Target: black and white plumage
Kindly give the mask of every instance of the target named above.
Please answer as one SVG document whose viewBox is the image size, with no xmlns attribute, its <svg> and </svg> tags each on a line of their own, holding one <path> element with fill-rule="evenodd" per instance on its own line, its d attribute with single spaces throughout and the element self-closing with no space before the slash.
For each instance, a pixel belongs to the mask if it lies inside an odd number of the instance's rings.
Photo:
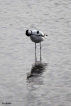
<svg viewBox="0 0 71 106">
<path fill-rule="evenodd" d="M 45 39 L 47 35 L 46 36 L 43 32 L 36 30 L 26 30 L 26 35 L 29 36 L 30 36 L 31 40 L 36 43 L 39 43 Z"/>
<path fill-rule="evenodd" d="M 36 30 L 26 30 L 26 35 L 31 38 L 32 41 L 35 42 L 35 61 L 36 59 L 36 43 L 40 43 L 40 61 L 41 59 L 41 42 L 45 40 L 46 36 L 49 36 L 40 31 Z"/>
</svg>

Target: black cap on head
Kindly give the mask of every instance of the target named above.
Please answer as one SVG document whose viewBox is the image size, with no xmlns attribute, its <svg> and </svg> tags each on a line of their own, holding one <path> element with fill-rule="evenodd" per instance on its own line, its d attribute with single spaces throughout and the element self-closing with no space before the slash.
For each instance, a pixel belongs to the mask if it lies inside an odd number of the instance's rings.
<svg viewBox="0 0 71 106">
<path fill-rule="evenodd" d="M 31 30 L 26 30 L 26 35 L 29 36 L 31 35 Z"/>
</svg>

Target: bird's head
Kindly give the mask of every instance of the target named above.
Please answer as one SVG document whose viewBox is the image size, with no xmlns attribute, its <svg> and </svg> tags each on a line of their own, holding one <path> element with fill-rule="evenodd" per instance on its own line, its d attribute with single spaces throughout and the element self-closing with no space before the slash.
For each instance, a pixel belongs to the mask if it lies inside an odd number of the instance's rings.
<svg viewBox="0 0 71 106">
<path fill-rule="evenodd" d="M 29 37 L 32 33 L 32 31 L 30 30 L 26 30 L 26 35 Z"/>
</svg>

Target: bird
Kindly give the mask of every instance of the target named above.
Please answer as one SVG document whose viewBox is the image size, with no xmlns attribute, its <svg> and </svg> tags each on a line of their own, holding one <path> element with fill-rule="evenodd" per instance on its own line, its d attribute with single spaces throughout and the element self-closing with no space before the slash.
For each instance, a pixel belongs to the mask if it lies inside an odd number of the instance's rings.
<svg viewBox="0 0 71 106">
<path fill-rule="evenodd" d="M 40 62 L 41 60 L 41 42 L 45 40 L 45 38 L 49 35 L 47 35 L 42 32 L 38 30 L 33 30 L 27 29 L 25 34 L 29 37 L 30 37 L 30 38 L 35 44 L 35 63 L 37 61 L 36 52 L 36 43 L 40 43 Z"/>
</svg>

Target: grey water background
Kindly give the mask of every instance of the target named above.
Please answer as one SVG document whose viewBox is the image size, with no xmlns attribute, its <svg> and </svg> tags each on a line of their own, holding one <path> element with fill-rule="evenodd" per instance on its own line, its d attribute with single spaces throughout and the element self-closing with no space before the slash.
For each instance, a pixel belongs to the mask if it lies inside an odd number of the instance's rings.
<svg viewBox="0 0 71 106">
<path fill-rule="evenodd" d="M 0 0 L 0 106 L 51 106 L 71 106 L 71 0 L 20 0 Z M 42 74 L 37 77 L 30 77 L 28 81 L 27 77 L 27 73 L 31 72 L 32 66 L 33 65 L 35 61 L 34 44 L 25 34 L 25 30 L 30 28 L 33 29 L 37 29 L 49 35 L 46 40 L 42 43 L 42 62 L 48 64 L 46 68 Z M 37 44 L 37 58 L 39 62 L 39 44 Z M 10 103 L 12 104 L 6 104 L 6 102 Z"/>
</svg>

